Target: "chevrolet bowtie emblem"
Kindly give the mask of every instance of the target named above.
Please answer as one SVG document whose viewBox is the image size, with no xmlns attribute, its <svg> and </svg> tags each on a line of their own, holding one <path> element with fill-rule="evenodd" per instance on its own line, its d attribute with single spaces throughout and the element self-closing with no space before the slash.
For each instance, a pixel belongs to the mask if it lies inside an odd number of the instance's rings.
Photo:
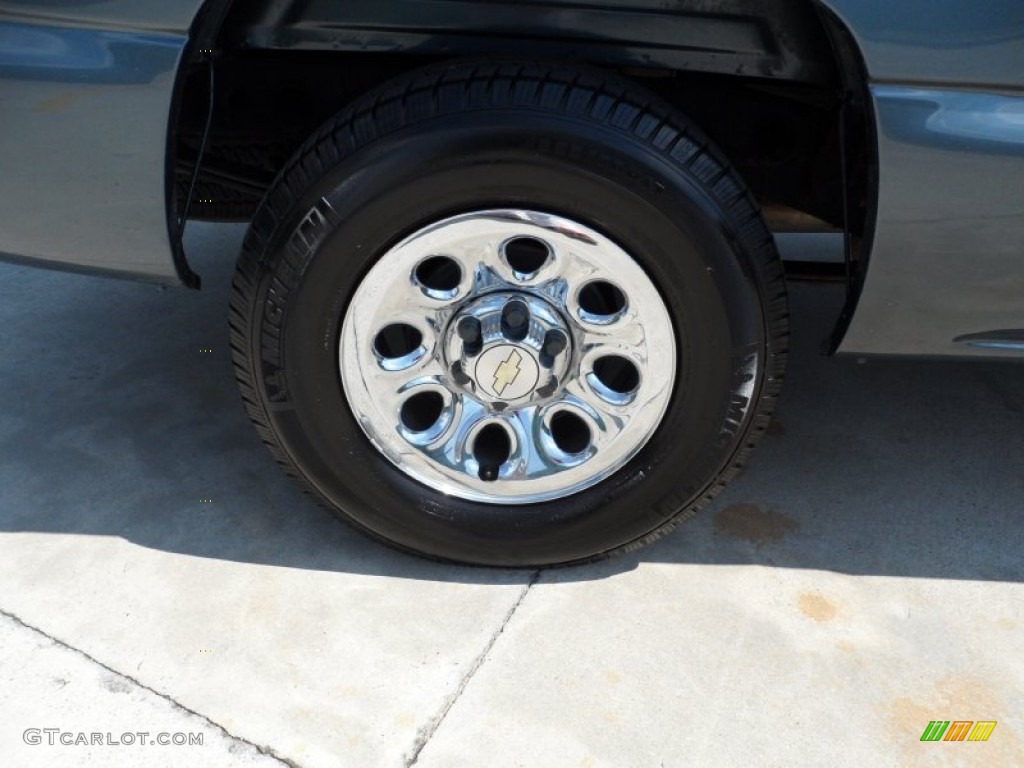
<svg viewBox="0 0 1024 768">
<path fill-rule="evenodd" d="M 509 356 L 496 368 L 494 379 L 494 390 L 500 397 L 506 388 L 514 383 L 520 372 L 520 365 L 522 357 L 519 351 L 513 350 Z"/>
</svg>

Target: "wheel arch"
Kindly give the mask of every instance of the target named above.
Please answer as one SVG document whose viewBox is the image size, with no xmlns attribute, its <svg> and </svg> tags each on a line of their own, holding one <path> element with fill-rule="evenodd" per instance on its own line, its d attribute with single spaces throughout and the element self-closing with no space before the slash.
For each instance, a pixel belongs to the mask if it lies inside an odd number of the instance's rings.
<svg viewBox="0 0 1024 768">
<path fill-rule="evenodd" d="M 166 216 L 173 261 L 178 277 L 186 287 L 198 289 L 201 284 L 200 276 L 192 270 L 184 249 L 183 236 L 190 208 L 190 194 L 182 195 L 177 172 L 180 161 L 180 134 L 188 119 L 183 108 L 187 94 L 195 100 L 197 93 L 195 74 L 204 67 L 209 75 L 205 96 L 209 105 L 207 119 L 201 121 L 204 128 L 210 124 L 214 96 L 213 59 L 217 38 L 224 20 L 234 0 L 204 0 L 190 26 L 188 40 L 180 58 L 170 103 L 167 134 L 165 188 Z M 192 164 L 190 179 L 198 179 L 202 159 L 201 153 Z M 185 189 L 192 191 L 193 184 L 186 182 Z"/>
<path fill-rule="evenodd" d="M 196 18 L 178 76 L 168 135 L 168 218 L 179 274 L 186 283 L 197 284 L 178 236 L 183 216 L 219 220 L 247 220 L 292 152 L 330 115 L 378 84 L 408 70 L 440 60 L 484 56 L 525 56 L 574 61 L 615 69 L 679 106 L 719 144 L 745 177 L 775 230 L 842 231 L 846 237 L 846 279 L 849 299 L 828 348 L 837 347 L 854 308 L 867 263 L 877 195 L 877 149 L 866 68 L 852 33 L 824 0 L 804 0 L 767 6 L 757 0 L 680 0 L 669 8 L 654 2 L 598 5 L 571 0 L 532 4 L 527 17 L 518 3 L 490 1 L 476 4 L 471 12 L 437 0 L 332 3 L 321 0 L 206 0 Z"/>
</svg>

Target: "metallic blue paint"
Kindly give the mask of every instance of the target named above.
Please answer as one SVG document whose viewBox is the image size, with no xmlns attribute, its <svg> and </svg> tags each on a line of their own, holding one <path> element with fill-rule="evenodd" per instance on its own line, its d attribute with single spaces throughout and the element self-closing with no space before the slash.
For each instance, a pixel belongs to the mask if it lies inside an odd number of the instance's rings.
<svg viewBox="0 0 1024 768">
<path fill-rule="evenodd" d="M 865 58 L 877 120 L 879 183 L 876 223 L 866 279 L 852 321 L 838 349 L 842 353 L 944 356 L 1021 356 L 1014 348 L 967 346 L 956 338 L 1006 328 L 1024 329 L 1024 3 L 1017 0 L 989 0 L 985 3 L 945 0 L 826 0 L 825 4 L 848 26 Z"/>
<path fill-rule="evenodd" d="M 969 347 L 953 339 L 994 329 L 1024 329 L 1024 50 L 1024 1 L 1004 0 L 970 3 L 960 0 L 821 0 L 850 30 L 865 59 L 877 121 L 880 183 L 876 225 L 865 286 L 840 352 L 946 355 L 1013 354 L 1013 350 Z M 80 269 L 103 271 L 177 283 L 167 222 L 167 129 L 175 82 L 201 0 L 24 0 L 0 3 L 0 124 L 7 141 L 0 141 L 0 255 Z"/>
<path fill-rule="evenodd" d="M 993 329 L 1024 328 L 1024 98 L 984 93 L 887 86 L 872 88 L 878 116 L 880 183 L 875 242 L 864 289 L 840 352 L 930 355 L 999 354 L 994 348 L 968 348 L 954 341 L 957 337 Z"/>
<path fill-rule="evenodd" d="M 0 119 L 4 140 L 0 142 L 0 254 L 13 259 L 79 270 L 112 273 L 169 283 L 178 283 L 168 231 L 165 188 L 168 113 L 181 56 L 199 0 L 172 2 L 113 0 L 85 3 L 63 0 L 0 3 Z"/>
<path fill-rule="evenodd" d="M 872 80 L 906 84 L 915 83 L 978 85 L 991 89 L 1024 87 L 1024 3 L 1019 0 L 823 0 L 821 4 L 832 9 L 853 33 L 864 56 Z"/>
<path fill-rule="evenodd" d="M 902 141 L 926 144 L 933 148 L 1019 155 L 1024 144 L 1024 96 L 1016 98 L 982 92 L 917 89 L 875 88 L 875 99 L 885 99 L 892 108 L 907 114 L 918 113 L 917 119 L 894 122 L 890 127 L 890 135 Z"/>
</svg>

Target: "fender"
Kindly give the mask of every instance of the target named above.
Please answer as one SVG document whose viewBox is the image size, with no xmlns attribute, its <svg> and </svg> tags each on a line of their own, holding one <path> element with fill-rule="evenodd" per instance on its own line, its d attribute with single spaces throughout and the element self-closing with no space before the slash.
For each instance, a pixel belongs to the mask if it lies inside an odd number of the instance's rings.
<svg viewBox="0 0 1024 768">
<path fill-rule="evenodd" d="M 838 344 L 839 353 L 944 356 L 1020 357 L 1024 344 L 1006 339 L 1024 339 L 1024 199 L 1020 181 L 1024 174 L 1024 5 L 1017 0 L 995 0 L 979 5 L 950 0 L 904 0 L 897 4 L 868 3 L 861 0 L 824 0 L 864 54 L 877 142 L 878 194 L 869 260 L 847 311 L 849 328 Z"/>
<path fill-rule="evenodd" d="M 184 260 L 176 267 L 167 216 L 166 172 L 167 121 L 176 80 L 190 36 L 190 26 L 201 8 L 198 0 L 107 0 L 102 3 L 83 3 L 70 0 L 21 0 L 0 3 L 0 88 L 4 95 L 3 114 L 4 136 L 17 136 L 17 141 L 0 142 L 0 255 L 12 260 L 79 271 L 104 273 L 163 283 L 190 282 Z"/>
</svg>

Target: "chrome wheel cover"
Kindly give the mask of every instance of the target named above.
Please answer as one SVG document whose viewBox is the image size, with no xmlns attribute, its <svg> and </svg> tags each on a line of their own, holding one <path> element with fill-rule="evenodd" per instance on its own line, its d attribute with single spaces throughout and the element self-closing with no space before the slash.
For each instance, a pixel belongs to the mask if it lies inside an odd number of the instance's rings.
<svg viewBox="0 0 1024 768">
<path fill-rule="evenodd" d="M 373 445 L 404 473 L 437 491 L 467 500 L 506 504 L 525 504 L 565 497 L 598 483 L 625 465 L 651 437 L 666 412 L 676 375 L 676 343 L 670 316 L 660 294 L 639 264 L 614 242 L 590 228 L 562 217 L 526 210 L 486 210 L 451 217 L 422 228 L 386 252 L 359 283 L 346 311 L 339 346 L 339 367 L 344 392 L 354 416 Z"/>
</svg>

